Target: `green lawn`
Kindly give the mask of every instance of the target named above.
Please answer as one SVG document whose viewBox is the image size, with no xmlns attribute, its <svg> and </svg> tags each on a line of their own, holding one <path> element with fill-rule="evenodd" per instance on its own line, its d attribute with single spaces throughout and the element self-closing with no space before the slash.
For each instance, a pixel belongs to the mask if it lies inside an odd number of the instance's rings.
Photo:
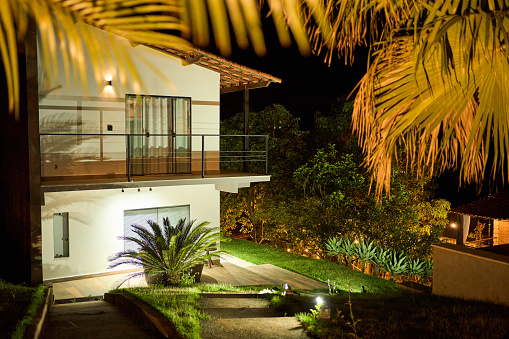
<svg viewBox="0 0 509 339">
<path fill-rule="evenodd" d="M 396 291 L 396 283 L 386 280 L 377 278 L 325 260 L 314 259 L 286 252 L 286 251 L 268 246 L 257 244 L 253 242 L 225 237 L 221 237 L 221 250 L 227 253 L 256 264 L 271 264 L 289 270 L 325 283 L 330 279 L 330 283 L 335 282 L 340 290 L 356 293 L 362 292 L 362 285 L 368 293 L 388 293 Z"/>
<path fill-rule="evenodd" d="M 0 280 L 0 334 L 8 338 L 23 338 L 26 329 L 30 324 L 37 309 L 44 301 L 45 292 L 47 287 L 43 286 L 35 287 L 28 287 L 20 285 L 14 285 Z"/>
</svg>

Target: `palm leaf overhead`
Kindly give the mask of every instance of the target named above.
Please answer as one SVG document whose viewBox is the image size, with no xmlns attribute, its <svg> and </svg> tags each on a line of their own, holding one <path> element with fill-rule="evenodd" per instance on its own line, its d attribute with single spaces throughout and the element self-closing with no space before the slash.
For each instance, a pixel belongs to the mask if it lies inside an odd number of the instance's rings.
<svg viewBox="0 0 509 339">
<path fill-rule="evenodd" d="M 372 63 L 360 84 L 356 98 L 353 119 L 355 131 L 360 135 L 366 155 L 366 162 L 376 182 L 378 192 L 389 188 L 393 160 L 398 153 L 398 149 L 404 149 L 409 167 L 419 175 L 427 175 L 450 168 L 460 168 L 461 180 L 466 183 L 482 181 L 486 170 L 489 151 L 493 150 L 494 164 L 491 168 L 493 177 L 499 170 L 503 175 L 509 160 L 506 155 L 509 148 L 509 125 L 507 109 L 509 103 L 508 52 L 505 44 L 509 22 L 507 10 L 488 13 L 467 12 L 463 15 L 449 15 L 443 11 L 439 17 L 430 8 L 426 8 L 434 19 L 426 18 L 424 26 L 413 35 L 398 37 L 382 42 L 383 48 L 372 53 Z"/>
<path fill-rule="evenodd" d="M 216 45 L 223 55 L 229 55 L 231 50 L 230 23 L 239 46 L 245 48 L 251 43 L 257 55 L 263 55 L 266 51 L 260 16 L 261 3 L 256 0 L 222 0 L 216 1 L 194 0 L 4 0 L 0 2 L 0 55 L 5 70 L 8 92 L 9 112 L 14 112 L 18 120 L 18 100 L 19 96 L 17 44 L 22 43 L 30 22 L 34 22 L 40 34 L 40 53 L 46 70 L 52 70 L 53 74 L 44 74 L 48 77 L 58 77 L 58 56 L 62 58 L 63 67 L 69 84 L 71 68 L 78 76 L 74 79 L 80 79 L 82 87 L 86 88 L 87 80 L 85 55 L 89 56 L 93 65 L 94 77 L 98 85 L 104 81 L 104 76 L 100 71 L 113 60 L 123 60 L 121 72 L 137 75 L 128 52 L 111 48 L 111 44 L 106 40 L 82 29 L 76 23 L 84 23 L 126 38 L 134 44 L 150 44 L 169 47 L 190 41 L 199 46 L 206 46 L 210 42 L 209 21 L 212 28 Z M 312 22 L 321 28 L 322 34 L 327 35 L 329 25 L 325 17 L 325 10 L 320 0 L 271 0 L 267 2 L 274 19 L 280 41 L 286 45 L 291 41 L 290 31 L 303 54 L 310 50 L 306 27 Z M 119 75 L 120 83 L 125 84 L 126 78 Z"/>
</svg>

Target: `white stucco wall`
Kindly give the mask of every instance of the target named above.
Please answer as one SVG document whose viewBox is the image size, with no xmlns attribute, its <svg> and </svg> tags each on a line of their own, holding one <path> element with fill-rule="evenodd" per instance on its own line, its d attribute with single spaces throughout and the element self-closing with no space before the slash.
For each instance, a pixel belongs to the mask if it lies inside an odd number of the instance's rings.
<svg viewBox="0 0 509 339">
<path fill-rule="evenodd" d="M 41 59 L 42 53 L 38 54 L 40 68 L 39 73 L 39 92 L 46 94 L 40 101 L 40 133 L 53 133 L 51 121 L 66 121 L 70 127 L 65 132 L 74 133 L 125 134 L 125 94 L 153 95 L 191 98 L 191 134 L 220 134 L 220 106 L 219 73 L 194 65 L 183 66 L 180 59 L 156 49 L 140 45 L 132 47 L 128 40 L 84 24 L 78 24 L 80 29 L 90 35 L 97 37 L 97 41 L 108 41 L 107 48 L 120 50 L 119 54 L 130 54 L 135 72 L 120 73 L 120 68 L 115 55 L 111 54 L 111 60 L 100 66 L 99 85 L 97 82 L 90 56 L 85 55 L 87 74 L 87 82 L 84 86 L 78 73 L 73 71 L 67 73 L 61 56 L 57 63 L 57 71 L 45 69 L 46 65 Z M 82 156 L 101 158 L 108 162 L 105 166 L 112 166 L 110 162 L 120 162 L 125 159 L 126 142 L 123 136 L 103 137 L 101 145 L 98 138 L 79 140 L 76 145 L 68 146 L 66 140 L 56 144 L 74 148 L 73 153 Z M 41 141 L 43 156 L 42 171 L 44 176 L 75 175 L 81 171 L 70 169 L 58 155 L 62 150 L 54 147 L 56 137 L 43 137 Z M 205 141 L 205 151 L 215 151 L 219 150 L 219 138 L 209 136 Z M 201 138 L 192 138 L 192 151 L 201 152 Z M 112 86 L 106 86 L 106 79 L 112 79 Z M 125 162 L 116 166 L 121 171 L 125 166 Z M 97 174 L 102 174 L 106 170 L 99 169 Z M 113 130 L 108 132 L 108 125 L 112 126 Z M 38 46 L 41 52 L 43 46 Z"/>
<path fill-rule="evenodd" d="M 75 82 L 75 73 L 66 74 L 63 61 L 59 62 L 59 68 L 58 77 L 53 77 L 53 81 L 49 83 L 49 78 L 42 79 L 49 71 L 42 69 L 39 75 L 42 89 L 63 86 L 49 93 L 54 96 L 123 97 L 127 94 L 134 94 L 191 97 L 195 100 L 219 102 L 220 93 L 219 88 L 219 73 L 194 65 L 183 66 L 180 59 L 158 50 L 143 45 L 131 46 L 128 40 L 84 24 L 79 24 L 79 28 L 96 36 L 98 40 L 107 40 L 109 49 L 117 48 L 121 53 L 129 54 L 140 79 L 133 74 L 127 73 L 121 73 L 115 55 L 111 55 L 111 61 L 106 61 L 105 65 L 100 66 L 100 72 L 104 80 L 97 86 L 90 58 L 85 56 L 87 72 L 87 85 L 85 89 L 81 81 Z M 108 79 L 112 79 L 112 86 L 108 87 L 104 82 Z M 41 53 L 39 53 L 39 64 L 44 65 L 41 61 Z M 124 86 L 120 79 L 125 78 Z M 68 74 L 70 82 L 66 81 Z"/>
<path fill-rule="evenodd" d="M 116 238 L 123 235 L 124 210 L 185 205 L 190 205 L 190 217 L 198 222 L 205 221 L 211 222 L 210 227 L 219 227 L 219 191 L 215 190 L 214 185 L 197 185 L 195 186 L 153 187 L 151 191 L 143 187 L 139 193 L 136 188 L 128 188 L 122 193 L 120 189 L 99 190 L 45 193 L 45 205 L 41 207 L 42 225 L 43 280 L 45 280 L 108 272 L 109 259 L 113 254 L 124 249 L 123 241 Z M 69 257 L 63 258 L 54 258 L 53 235 L 53 213 L 69 212 Z M 117 268 L 119 270 L 130 269 L 126 266 Z"/>
</svg>

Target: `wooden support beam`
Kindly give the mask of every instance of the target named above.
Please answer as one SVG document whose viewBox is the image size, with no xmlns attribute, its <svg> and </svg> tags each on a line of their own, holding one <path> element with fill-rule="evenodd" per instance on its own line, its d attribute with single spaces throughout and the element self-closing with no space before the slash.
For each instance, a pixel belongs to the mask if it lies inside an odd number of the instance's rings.
<svg viewBox="0 0 509 339">
<path fill-rule="evenodd" d="M 267 87 L 271 82 L 272 81 L 259 81 L 259 82 L 240 85 L 236 86 L 221 88 L 220 93 L 222 94 L 240 91 L 247 89 L 254 89 Z"/>
<path fill-rule="evenodd" d="M 189 56 L 182 60 L 182 65 L 185 66 L 191 65 L 200 61 L 201 61 L 202 57 L 202 55 L 197 55 L 193 56 Z"/>
<path fill-rule="evenodd" d="M 244 109 L 244 135 L 246 135 L 244 138 L 244 172 L 249 172 L 249 164 L 247 156 L 248 153 L 250 148 L 249 145 L 249 138 L 246 136 L 249 135 L 249 89 L 245 88 L 243 92 Z"/>
</svg>

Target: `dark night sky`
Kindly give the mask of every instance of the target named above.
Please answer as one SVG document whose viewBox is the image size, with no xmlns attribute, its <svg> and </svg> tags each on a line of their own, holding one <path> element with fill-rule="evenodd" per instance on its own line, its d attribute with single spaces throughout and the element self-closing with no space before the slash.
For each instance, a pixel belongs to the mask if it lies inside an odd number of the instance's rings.
<svg viewBox="0 0 509 339">
<path fill-rule="evenodd" d="M 252 50 L 235 50 L 229 59 L 238 63 L 272 75 L 282 79 L 282 84 L 273 83 L 265 88 L 250 90 L 250 111 L 259 111 L 274 103 L 281 104 L 293 115 L 301 118 L 301 129 L 310 131 L 313 121 L 313 117 L 316 111 L 326 112 L 337 98 L 350 94 L 365 73 L 367 60 L 366 53 L 357 53 L 354 66 L 345 65 L 344 60 L 335 57 L 330 67 L 323 61 L 323 57 L 313 55 L 306 57 L 301 56 L 296 47 L 282 48 L 272 34 L 266 34 L 267 38 L 267 55 L 263 57 L 257 57 Z M 243 101 L 242 92 L 238 92 L 221 95 L 221 119 L 227 118 L 232 115 L 243 110 Z"/>
</svg>

